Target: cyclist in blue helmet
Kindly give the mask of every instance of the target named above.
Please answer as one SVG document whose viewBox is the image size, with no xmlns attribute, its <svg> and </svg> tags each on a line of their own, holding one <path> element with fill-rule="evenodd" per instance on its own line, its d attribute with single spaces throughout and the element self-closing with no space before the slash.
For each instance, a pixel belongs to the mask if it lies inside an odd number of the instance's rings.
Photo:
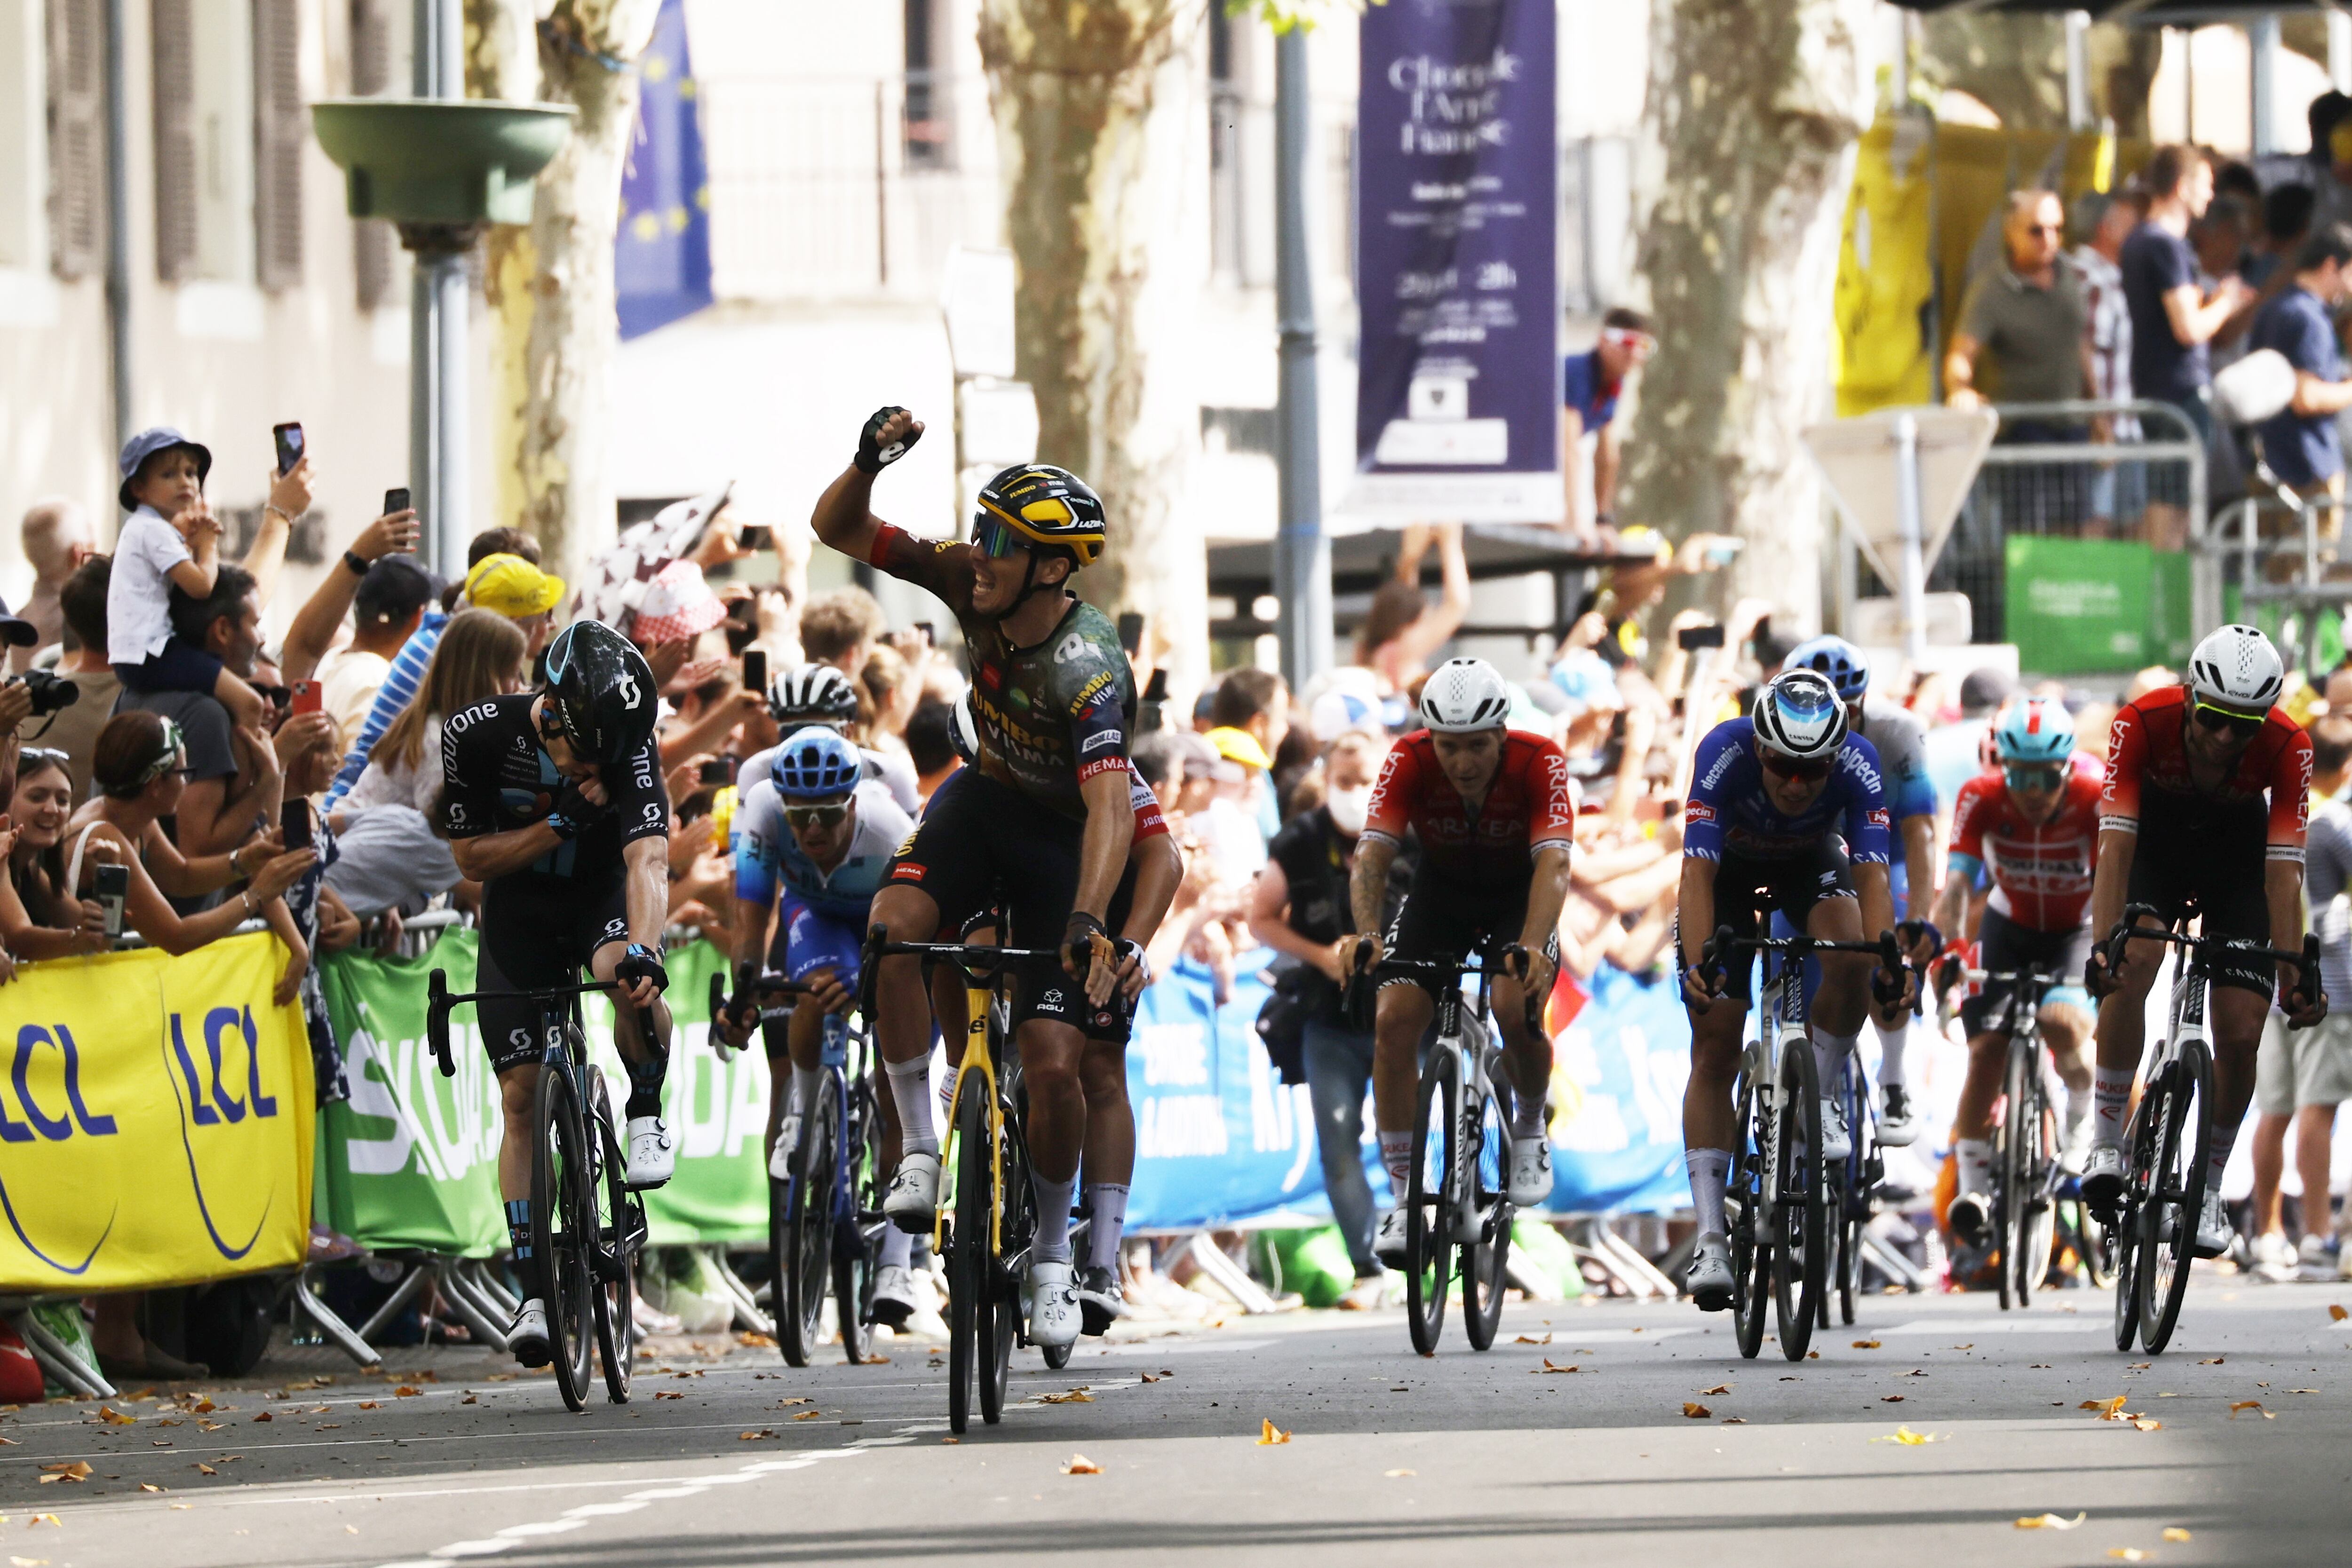
<svg viewBox="0 0 2352 1568">
<path fill-rule="evenodd" d="M 1810 669 L 1828 679 L 1845 705 L 1852 731 L 1869 742 L 1878 754 L 1893 837 L 1890 884 L 1900 935 L 1916 963 L 1927 963 L 1939 952 L 1943 940 L 1929 918 L 1937 884 L 1934 872 L 1938 801 L 1927 769 L 1924 724 L 1900 704 L 1868 697 L 1872 671 L 1864 651 L 1842 637 L 1823 634 L 1801 644 L 1788 654 L 1783 669 Z M 1877 1142 L 1890 1148 L 1909 1145 L 1916 1134 L 1916 1118 L 1907 1092 L 1905 1057 L 1910 1023 L 1908 1011 L 1874 1007 L 1873 1024 L 1881 1047 L 1880 1083 L 1883 1108 L 1876 1129 Z"/>
<path fill-rule="evenodd" d="M 1760 692 L 1753 716 L 1718 723 L 1699 743 L 1685 813 L 1684 858 L 1677 907 L 1676 954 L 1692 1030 L 1692 1065 L 1684 1103 L 1685 1146 L 1700 1233 L 1686 1284 L 1702 1310 L 1722 1310 L 1732 1304 L 1733 1281 L 1725 1215 L 1725 1194 L 1736 1136 L 1732 1097 L 1753 985 L 1752 965 L 1734 962 L 1718 978 L 1702 971 L 1702 947 L 1719 927 L 1753 938 L 1764 910 L 1785 916 L 1792 928 L 1826 941 L 1856 942 L 1892 924 L 1887 868 L 1890 841 L 1877 754 L 1867 740 L 1851 732 L 1845 707 L 1825 674 L 1792 668 L 1777 675 Z M 1822 1084 L 1822 1153 L 1835 1161 L 1851 1150 L 1842 1096 L 1825 1092 L 1855 1044 L 1866 1013 L 1872 960 L 1859 953 L 1824 953 L 1821 984 L 1807 1020 Z"/>
<path fill-rule="evenodd" d="M 824 1018 L 847 1010 L 858 987 L 860 946 L 873 897 L 887 873 L 891 855 L 914 828 L 884 784 L 868 779 L 860 749 L 829 726 L 813 724 L 795 730 L 767 754 L 764 778 L 750 775 L 735 820 L 737 993 L 714 1029 L 729 1047 L 747 1044 L 756 1013 L 747 982 L 764 967 L 814 989 L 793 1009 L 788 1024 L 763 1030 L 772 1067 L 770 1175 L 780 1182 L 791 1179 L 799 1151 L 803 1108 L 813 1102 L 819 1083 Z M 875 1304 L 876 1319 L 898 1328 L 915 1311 L 908 1234 L 886 1226 Z"/>
</svg>

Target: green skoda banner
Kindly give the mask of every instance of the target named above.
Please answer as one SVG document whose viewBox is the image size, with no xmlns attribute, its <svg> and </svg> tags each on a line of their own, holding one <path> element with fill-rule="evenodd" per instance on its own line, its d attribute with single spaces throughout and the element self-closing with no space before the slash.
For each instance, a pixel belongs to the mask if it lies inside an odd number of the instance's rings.
<svg viewBox="0 0 2352 1568">
<path fill-rule="evenodd" d="M 450 1024 L 455 1078 L 442 1078 L 425 1039 L 426 973 L 444 968 L 452 992 L 474 986 L 478 933 L 452 929 L 423 957 L 404 962 L 352 950 L 327 959 L 320 976 L 352 1086 L 352 1101 L 329 1107 L 320 1116 L 315 1212 L 320 1221 L 379 1251 L 415 1250 L 484 1258 L 507 1245 L 495 1163 L 503 1131 L 497 1089 L 468 1005 L 457 1008 Z M 708 1046 L 708 977 L 723 967 L 723 956 L 707 942 L 668 953 L 669 997 L 677 1026 L 664 1110 L 680 1149 L 677 1173 L 667 1186 L 646 1195 L 654 1243 L 762 1242 L 767 1235 L 768 1196 L 762 1153 L 770 1075 L 756 1047 L 722 1064 Z M 592 996 L 583 1008 L 593 1053 L 617 1104 L 626 1097 L 626 1077 L 610 1043 L 610 1005 Z"/>
<path fill-rule="evenodd" d="M 2179 665 L 2191 647 L 2189 559 L 2182 552 L 2158 552 L 2138 542 L 2011 535 L 2005 540 L 2005 637 L 2017 646 L 2022 668 L 2050 674 L 2134 670 L 2152 664 Z"/>
</svg>

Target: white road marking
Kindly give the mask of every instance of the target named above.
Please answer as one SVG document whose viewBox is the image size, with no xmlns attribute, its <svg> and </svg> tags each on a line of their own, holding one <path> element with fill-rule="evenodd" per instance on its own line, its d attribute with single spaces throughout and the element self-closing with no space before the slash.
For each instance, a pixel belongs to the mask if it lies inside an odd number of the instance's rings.
<svg viewBox="0 0 2352 1568">
<path fill-rule="evenodd" d="M 1927 1319 L 1866 1331 L 1876 1337 L 1933 1335 L 2078 1333 L 2095 1333 L 2106 1327 L 2104 1317 L 2011 1315 L 1996 1318 L 1972 1319 Z"/>
</svg>

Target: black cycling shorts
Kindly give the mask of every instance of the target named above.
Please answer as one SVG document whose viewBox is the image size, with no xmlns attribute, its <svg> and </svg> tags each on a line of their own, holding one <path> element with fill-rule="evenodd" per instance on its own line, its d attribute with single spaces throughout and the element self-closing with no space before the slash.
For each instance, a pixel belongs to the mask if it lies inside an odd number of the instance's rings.
<svg viewBox="0 0 2352 1568">
<path fill-rule="evenodd" d="M 1856 897 L 1851 863 L 1838 842 L 1825 838 L 1808 851 L 1783 860 L 1758 860 L 1727 854 L 1718 860 L 1713 885 L 1716 925 L 1730 928 L 1735 936 L 1750 940 L 1759 934 L 1760 914 L 1768 910 L 1781 914 L 1795 931 L 1803 932 L 1815 905 L 1826 899 Z M 1725 977 L 1724 996 L 1745 1005 L 1753 1000 L 1753 954 L 1745 961 L 1729 963 Z M 1685 967 L 1678 914 L 1672 943 L 1679 982 Z"/>
<path fill-rule="evenodd" d="M 1423 872 L 1415 876 L 1392 919 L 1383 944 L 1390 959 L 1455 964 L 1475 952 L 1486 962 L 1498 962 L 1501 949 L 1517 941 L 1524 928 L 1530 879 L 1484 889 L 1471 889 Z M 1436 979 L 1399 975 L 1383 981 L 1381 985 L 1418 985 L 1437 1000 L 1446 987 Z M 1549 933 L 1543 950 L 1556 964 L 1559 954 L 1557 931 Z"/>
<path fill-rule="evenodd" d="M 2088 925 L 2060 931 L 2042 931 L 2019 924 L 1988 905 L 1983 912 L 1978 934 L 1979 967 L 1988 973 L 2038 969 L 2057 978 L 2033 1000 L 2038 1005 L 2053 991 L 2081 987 L 2093 942 Z M 1978 994 L 1966 996 L 1959 1010 L 1966 1032 L 1970 1037 L 2014 1024 L 2006 1004 L 2016 986 L 1986 983 Z"/>
<path fill-rule="evenodd" d="M 604 946 L 629 941 L 625 883 L 615 881 L 607 891 L 576 888 L 557 898 L 540 889 L 495 880 L 486 887 L 481 921 L 477 989 L 488 992 L 521 991 L 579 984 L 594 953 Z M 484 999 L 477 1006 L 478 1026 L 495 1072 L 540 1061 L 545 1051 L 537 1036 L 542 1009 L 522 999 Z"/>
<path fill-rule="evenodd" d="M 932 796 L 914 833 L 894 856 L 885 886 L 913 885 L 931 898 L 940 913 L 939 941 L 971 930 L 976 919 L 1002 910 L 1011 928 L 998 930 L 999 945 L 1055 948 L 1062 941 L 1078 884 L 1084 826 L 970 766 L 951 775 Z M 1130 1034 L 1134 1005 L 1117 991 L 1101 1009 L 1088 1005 L 1083 988 L 1059 968 L 1041 966 L 1018 979 L 1013 1019 L 1015 1028 L 1033 1016 L 1067 1024 L 1090 1038 L 1123 1046 Z M 1115 934 L 1127 920 L 1136 878 L 1131 859 L 1109 906 L 1105 924 Z"/>
<path fill-rule="evenodd" d="M 2267 810 L 2258 803 L 2250 810 L 2198 814 L 2171 805 L 2155 791 L 2146 791 L 2126 901 L 2156 906 L 2161 920 L 2174 925 L 2198 912 L 2203 915 L 2202 933 L 2270 944 L 2270 923 L 2266 885 Z M 2216 962 L 2213 983 L 2273 996 L 2277 972 L 2270 960 Z"/>
</svg>

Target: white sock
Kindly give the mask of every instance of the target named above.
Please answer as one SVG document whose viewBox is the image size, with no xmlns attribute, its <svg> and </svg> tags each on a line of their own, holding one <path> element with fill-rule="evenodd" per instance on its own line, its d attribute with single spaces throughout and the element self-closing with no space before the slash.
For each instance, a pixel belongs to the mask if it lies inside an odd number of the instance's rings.
<svg viewBox="0 0 2352 1568">
<path fill-rule="evenodd" d="M 2208 1192 L 2218 1193 L 2239 1131 L 2236 1125 L 2223 1126 L 2218 1114 L 2213 1132 L 2211 1151 L 2207 1172 Z"/>
<path fill-rule="evenodd" d="M 953 1107 L 958 1074 L 951 1068 L 940 1076 L 938 1088 L 939 1114 L 941 1124 L 947 1124 L 952 1121 Z"/>
<path fill-rule="evenodd" d="M 2119 1146 L 2123 1141 L 2130 1098 L 2137 1076 L 2136 1068 L 2114 1069 L 2094 1065 L 2095 1140 L 2101 1143 Z"/>
<path fill-rule="evenodd" d="M 2079 1089 L 2068 1085 L 2065 1090 L 2063 1121 L 2066 1135 L 2070 1140 L 2084 1120 L 2093 1114 L 2095 1100 L 2093 1092 L 2088 1089 Z"/>
<path fill-rule="evenodd" d="M 1990 1140 L 1975 1139 L 1958 1139 L 1955 1144 L 1958 1170 L 1958 1192 L 1982 1194 L 1987 1188 L 1992 1149 Z"/>
<path fill-rule="evenodd" d="M 1512 1093 L 1508 1131 L 1515 1141 L 1536 1137 L 1543 1134 L 1545 1101 L 1542 1090 L 1530 1095 L 1515 1088 Z"/>
<path fill-rule="evenodd" d="M 893 1225 L 882 1226 L 882 1244 L 879 1266 L 883 1268 L 910 1268 L 913 1241 L 913 1236 Z"/>
<path fill-rule="evenodd" d="M 885 1063 L 894 1104 L 900 1121 L 902 1153 L 938 1153 L 940 1146 L 932 1118 L 928 1079 L 929 1056 L 903 1063 Z"/>
<path fill-rule="evenodd" d="M 804 1114 L 816 1098 L 821 1072 L 821 1068 L 803 1068 L 795 1064 L 791 1070 L 791 1100 L 788 1104 L 788 1110 Z"/>
<path fill-rule="evenodd" d="M 1874 1023 L 1883 1056 L 1877 1076 L 1881 1088 L 1906 1084 L 1904 1059 L 1910 1026 L 1910 1017 L 1906 1015 L 1892 1026 Z"/>
<path fill-rule="evenodd" d="M 1089 1215 L 1089 1268 L 1108 1268 L 1115 1273 L 1129 1189 L 1126 1184 L 1089 1184 L 1085 1194 Z"/>
<path fill-rule="evenodd" d="M 1033 1167 L 1032 1183 L 1038 1211 L 1038 1225 L 1034 1254 L 1036 1261 L 1070 1263 L 1073 1254 L 1068 1234 L 1076 1176 L 1057 1181 L 1047 1179 Z"/>
<path fill-rule="evenodd" d="M 1696 1147 L 1686 1151 L 1685 1163 L 1693 1194 L 1699 1235 L 1726 1236 L 1725 1193 L 1733 1155 L 1727 1151 Z"/>
<path fill-rule="evenodd" d="M 1812 1038 L 1821 1093 L 1826 1098 L 1838 1098 L 1840 1063 L 1854 1050 L 1859 1035 L 1834 1035 L 1816 1024 Z"/>
<path fill-rule="evenodd" d="M 1394 1201 L 1399 1204 L 1404 1203 L 1409 1188 L 1413 1138 L 1410 1131 L 1394 1132 L 1382 1131 L 1379 1134 L 1381 1157 L 1392 1187 Z"/>
</svg>

